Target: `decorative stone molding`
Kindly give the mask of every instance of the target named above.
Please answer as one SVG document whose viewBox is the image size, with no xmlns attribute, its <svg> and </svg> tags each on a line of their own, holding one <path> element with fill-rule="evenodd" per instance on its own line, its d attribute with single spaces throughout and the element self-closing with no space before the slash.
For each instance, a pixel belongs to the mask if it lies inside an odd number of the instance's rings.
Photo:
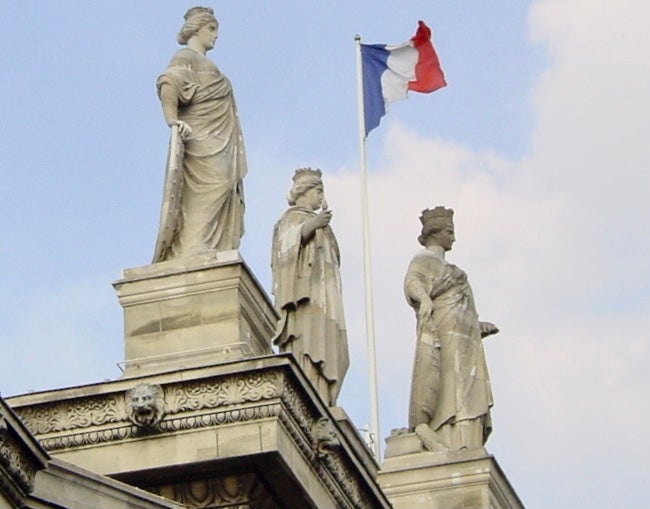
<svg viewBox="0 0 650 509">
<path fill-rule="evenodd" d="M 180 431 L 210 427 L 226 424 L 251 421 L 273 417 L 277 417 L 281 410 L 279 405 L 269 404 L 247 408 L 241 408 L 210 413 L 196 416 L 180 417 L 172 419 L 167 419 L 161 423 L 160 430 L 170 432 Z"/>
<path fill-rule="evenodd" d="M 133 400 L 129 395 L 134 388 L 124 397 L 119 397 L 116 393 L 59 402 L 20 407 L 15 410 L 29 430 L 40 439 L 46 449 L 50 451 L 125 439 L 132 435 L 132 427 L 126 423 L 130 421 L 139 427 L 132 404 Z M 176 383 L 160 388 L 164 413 L 170 415 L 210 409 L 245 403 L 252 403 L 279 397 L 282 391 L 281 374 L 274 371 L 231 376 L 185 383 Z M 246 416 L 230 415 L 221 411 L 213 420 L 224 422 L 244 421 Z M 150 426 L 161 426 L 162 414 L 152 418 Z M 144 387 L 154 387 L 150 384 L 138 384 Z M 80 433 L 68 433 L 75 430 L 85 430 Z M 84 429 L 98 427 L 91 432 Z M 200 427 L 200 422 L 192 426 Z M 61 436 L 52 437 L 53 433 Z"/>
<path fill-rule="evenodd" d="M 168 413 L 170 414 L 209 409 L 230 405 L 261 401 L 281 397 L 281 376 L 276 372 L 272 372 L 252 373 L 225 377 L 221 379 L 211 379 L 172 385 L 169 389 L 170 399 Z"/>
<path fill-rule="evenodd" d="M 148 490 L 165 497 L 193 508 L 211 508 L 215 509 L 222 508 L 237 509 L 242 508 L 279 509 L 268 492 L 266 488 L 254 474 L 248 473 L 235 476 L 228 476 L 205 479 L 200 479 L 187 482 L 148 488 Z"/>
<path fill-rule="evenodd" d="M 156 384 L 140 383 L 125 393 L 127 417 L 130 421 L 141 429 L 151 430 L 157 426 L 164 416 L 165 404 L 164 392 L 161 386 Z"/>
<path fill-rule="evenodd" d="M 313 449 L 315 424 L 319 419 L 316 409 L 307 403 L 306 399 L 297 391 L 293 383 L 286 379 L 282 397 L 282 402 L 286 412 L 281 413 L 278 417 L 302 452 L 306 457 L 311 458 L 312 464 L 322 481 L 333 496 L 340 508 L 361 509 L 373 509 L 372 498 L 364 493 L 364 488 L 359 481 L 357 476 L 353 474 L 354 468 L 340 448 L 331 449 L 321 460 Z"/>
<path fill-rule="evenodd" d="M 52 437 L 40 438 L 41 445 L 49 452 L 56 452 L 64 450 L 96 445 L 109 442 L 120 441 L 139 436 L 139 428 L 131 424 L 126 426 L 122 426 L 73 434 L 66 434 Z"/>
<path fill-rule="evenodd" d="M 295 377 L 289 375 L 287 364 L 267 368 L 260 367 L 246 371 L 183 381 L 160 382 L 160 386 L 141 384 L 124 393 L 124 383 L 117 384 L 116 391 L 50 403 L 36 403 L 32 405 L 14 406 L 15 411 L 48 452 L 68 452 L 97 445 L 142 439 L 143 430 L 155 428 L 156 435 L 165 435 L 192 430 L 215 428 L 225 424 L 241 423 L 275 418 L 289 436 L 341 508 L 372 509 L 375 496 L 369 490 L 351 456 L 349 447 L 344 447 L 339 429 L 308 394 Z M 149 405 L 139 414 L 133 398 L 138 391 L 150 395 Z"/>
<path fill-rule="evenodd" d="M 14 409 L 31 433 L 38 437 L 47 434 L 56 433 L 121 422 L 125 420 L 126 415 L 124 405 L 124 399 L 116 394 L 110 394 L 93 397 L 87 397 L 73 400 L 54 403 L 28 406 Z"/>
<path fill-rule="evenodd" d="M 10 477 L 25 495 L 33 490 L 33 482 L 38 466 L 31 457 L 29 451 L 26 449 L 8 426 L 6 421 L 3 416 L 0 420 L 0 466 Z M 16 492 L 15 496 L 20 496 Z"/>
</svg>

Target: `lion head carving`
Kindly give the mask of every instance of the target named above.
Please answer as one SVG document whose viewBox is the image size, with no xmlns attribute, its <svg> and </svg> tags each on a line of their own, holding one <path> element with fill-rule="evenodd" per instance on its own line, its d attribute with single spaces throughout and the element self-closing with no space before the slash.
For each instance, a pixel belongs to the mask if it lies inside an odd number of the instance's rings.
<svg viewBox="0 0 650 509">
<path fill-rule="evenodd" d="M 332 422 L 327 417 L 320 417 L 312 426 L 312 449 L 318 458 L 321 459 L 328 455 L 336 447 L 340 446 L 340 442 Z"/>
<path fill-rule="evenodd" d="M 162 420 L 164 413 L 164 394 L 161 386 L 147 383 L 141 383 L 126 392 L 126 407 L 128 419 L 140 428 L 151 428 L 155 426 Z"/>
</svg>

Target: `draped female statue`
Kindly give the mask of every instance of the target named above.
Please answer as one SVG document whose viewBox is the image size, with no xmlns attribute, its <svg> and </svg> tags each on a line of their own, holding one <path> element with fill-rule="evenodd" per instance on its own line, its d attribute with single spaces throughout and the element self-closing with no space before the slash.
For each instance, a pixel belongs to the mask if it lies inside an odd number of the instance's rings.
<svg viewBox="0 0 650 509">
<path fill-rule="evenodd" d="M 274 342 L 283 351 L 292 352 L 308 377 L 326 402 L 334 406 L 349 364 L 348 348 L 341 291 L 341 280 L 339 271 L 340 257 L 336 239 L 329 224 L 332 214 L 327 207 L 320 170 L 305 168 L 296 170 L 288 200 L 290 206 L 279 219 L 274 228 L 272 251 L 273 292 L 275 296 L 275 305 L 281 317 Z"/>
<path fill-rule="evenodd" d="M 423 210 L 421 218 L 422 232 L 418 240 L 426 249 L 414 257 L 408 268 L 404 284 L 407 301 L 415 309 L 417 321 L 417 343 L 409 412 L 409 428 L 417 433 L 426 447 L 432 450 L 450 449 L 454 450 L 479 448 L 484 444 L 491 430 L 490 409 L 493 403 L 489 377 L 481 338 L 499 331 L 494 324 L 478 321 L 472 291 L 465 272 L 445 260 L 445 253 L 451 249 L 455 239 L 452 209 L 437 208 Z"/>
<path fill-rule="evenodd" d="M 205 54 L 213 48 L 218 35 L 218 23 L 211 8 L 193 7 L 184 16 L 185 21 L 177 37 L 179 43 L 185 46 L 173 56 L 166 70 L 157 80 L 157 88 L 165 120 L 172 130 L 161 219 L 153 262 L 208 252 L 237 249 L 244 231 L 243 220 L 244 207 L 243 178 L 247 171 L 243 139 L 231 84 L 227 78 Z"/>
</svg>

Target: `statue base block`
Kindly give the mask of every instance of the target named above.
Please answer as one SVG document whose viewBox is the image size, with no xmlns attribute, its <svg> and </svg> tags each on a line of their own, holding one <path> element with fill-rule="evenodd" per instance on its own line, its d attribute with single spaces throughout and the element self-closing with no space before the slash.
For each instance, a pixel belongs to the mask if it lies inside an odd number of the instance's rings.
<svg viewBox="0 0 650 509">
<path fill-rule="evenodd" d="M 123 270 L 123 278 L 113 284 L 124 311 L 125 355 L 124 378 L 173 370 L 197 367 L 236 360 L 251 356 L 271 354 L 270 338 L 274 335 L 277 316 L 269 299 L 237 251 L 207 253 L 189 258 L 163 262 L 143 267 Z"/>
<path fill-rule="evenodd" d="M 493 456 L 488 455 L 484 448 L 473 450 L 438 452 L 415 452 L 392 456 L 386 459 L 378 476 L 379 483 L 395 509 L 523 509 L 523 505 Z M 415 448 L 415 440 L 419 440 L 415 434 L 406 434 L 397 439 L 404 444 L 393 444 L 393 452 Z"/>
</svg>

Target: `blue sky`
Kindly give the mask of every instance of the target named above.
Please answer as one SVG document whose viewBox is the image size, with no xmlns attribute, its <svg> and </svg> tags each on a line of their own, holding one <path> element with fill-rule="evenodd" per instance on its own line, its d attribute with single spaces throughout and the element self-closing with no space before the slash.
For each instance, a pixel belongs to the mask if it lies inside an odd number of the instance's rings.
<svg viewBox="0 0 650 509">
<path fill-rule="evenodd" d="M 342 275 L 353 363 L 339 401 L 360 428 L 368 420 L 363 311 L 354 54 L 354 34 L 360 34 L 365 42 L 401 43 L 413 35 L 418 18 L 430 25 L 449 86 L 431 95 L 414 95 L 395 105 L 367 140 L 382 435 L 406 425 L 415 323 L 402 294 L 401 281 L 410 257 L 417 251 L 418 215 L 423 208 L 443 204 L 456 210 L 457 242 L 448 258 L 468 272 L 482 318 L 495 322 L 503 331 L 485 344 L 495 393 L 494 432 L 488 445 L 528 508 L 649 507 L 650 499 L 644 487 L 650 449 L 644 425 L 650 416 L 647 373 L 650 270 L 648 223 L 650 100 L 650 42 L 645 25 L 650 9 L 642 0 L 425 1 L 369 2 L 223 1 L 213 5 L 220 22 L 220 38 L 210 56 L 233 82 L 247 149 L 249 173 L 245 180 L 247 209 L 242 255 L 266 289 L 270 289 L 269 253 L 272 224 L 286 206 L 284 198 L 295 167 L 320 167 L 326 174 L 326 189 L 343 255 Z M 189 3 L 166 1 L 56 3 L 2 1 L 0 98 L 3 187 L 0 205 L 0 263 L 3 285 L 0 295 L 0 390 L 6 395 L 117 378 L 123 354 L 121 310 L 110 283 L 126 268 L 149 264 L 156 235 L 168 133 L 155 92 L 155 80 L 177 48 L 175 37 Z"/>
</svg>

